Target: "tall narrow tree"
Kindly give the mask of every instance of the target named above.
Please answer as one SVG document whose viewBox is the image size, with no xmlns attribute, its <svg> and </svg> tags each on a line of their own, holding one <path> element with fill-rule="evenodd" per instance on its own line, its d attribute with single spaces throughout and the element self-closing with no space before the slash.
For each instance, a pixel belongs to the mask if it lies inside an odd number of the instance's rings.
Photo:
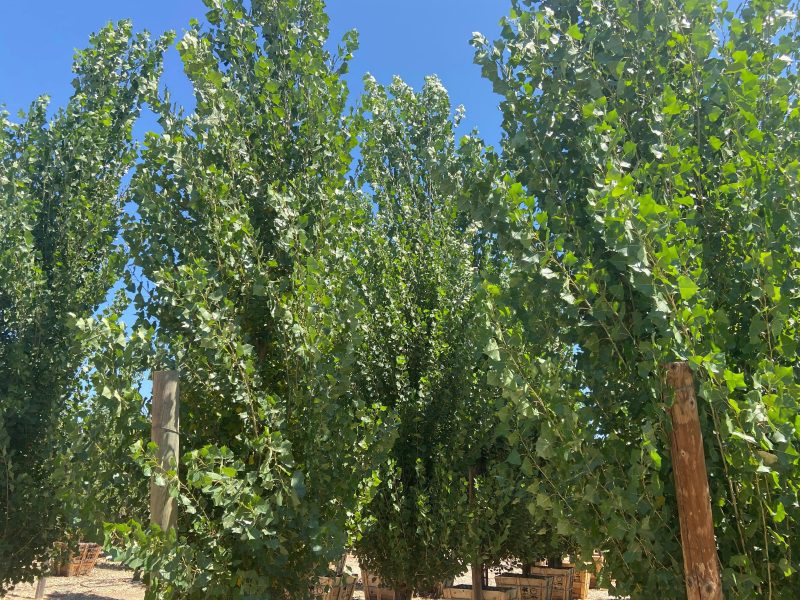
<svg viewBox="0 0 800 600">
<path fill-rule="evenodd" d="M 139 214 L 126 231 L 141 280 L 133 279 L 141 316 L 156 324 L 162 366 L 174 366 L 181 371 L 182 424 L 181 509 L 176 538 L 153 533 L 142 546 L 134 536 L 127 559 L 144 561 L 150 573 L 150 594 L 196 598 L 301 597 L 317 574 L 342 552 L 346 539 L 346 521 L 367 470 L 363 429 L 372 429 L 371 409 L 348 394 L 348 343 L 354 310 L 343 287 L 359 227 L 369 210 L 349 188 L 347 174 L 355 141 L 344 113 L 348 90 L 342 78 L 356 40 L 348 34 L 337 56 L 327 51 L 328 20 L 321 0 L 208 1 L 207 26 L 195 22 L 177 46 L 197 99 L 194 112 L 186 116 L 165 102 L 158 108 L 162 132 L 151 134 L 133 185 Z"/>
<path fill-rule="evenodd" d="M 78 387 L 78 369 L 87 355 L 72 325 L 76 318 L 90 317 L 104 301 L 110 288 L 121 278 L 125 259 L 116 245 L 123 205 L 120 182 L 137 157 L 131 131 L 143 102 L 156 89 L 165 39 L 151 45 L 147 35 L 133 35 L 129 22 L 108 26 L 91 38 L 92 46 L 76 55 L 74 89 L 66 106 L 49 119 L 47 97 L 36 100 L 20 123 L 0 114 L 0 473 L 0 592 L 11 583 L 34 578 L 59 531 L 58 476 L 54 472 L 57 430 L 68 400 Z"/>
<path fill-rule="evenodd" d="M 593 544 L 608 550 L 608 565 L 622 590 L 642 599 L 675 594 L 682 567 L 669 449 L 668 396 L 661 381 L 662 364 L 687 359 L 696 372 L 718 546 L 727 594 L 739 598 L 789 598 L 800 589 L 798 554 L 791 541 L 798 517 L 798 362 L 797 343 L 799 277 L 797 180 L 800 122 L 797 73 L 798 25 L 795 3 L 768 0 L 741 3 L 735 10 L 716 0 L 661 2 L 620 0 L 575 2 L 518 0 L 495 43 L 476 37 L 477 59 L 502 99 L 506 178 L 498 180 L 493 211 L 477 206 L 512 259 L 520 287 L 545 302 L 528 306 L 535 313 L 550 309 L 564 340 L 574 345 L 577 370 L 569 394 L 555 399 L 547 435 L 530 451 L 533 458 L 551 458 L 556 448 L 567 449 L 536 496 L 556 514 L 569 504 L 580 506 L 573 528 L 590 550 Z"/>
<path fill-rule="evenodd" d="M 387 89 L 367 77 L 361 115 L 363 128 L 358 184 L 370 197 L 375 209 L 367 234 L 360 244 L 360 290 L 366 311 L 360 323 L 365 335 L 357 357 L 360 394 L 385 406 L 397 421 L 396 438 L 388 459 L 377 472 L 380 482 L 372 498 L 361 511 L 356 549 L 363 563 L 406 598 L 416 589 L 430 587 L 463 571 L 468 561 L 477 559 L 478 549 L 470 547 L 470 506 L 466 497 L 468 472 L 478 466 L 494 440 L 495 389 L 486 385 L 486 353 L 491 330 L 487 322 L 484 274 L 492 269 L 491 241 L 459 207 L 462 194 L 483 172 L 483 159 L 478 142 L 467 140 L 460 151 L 455 138 L 455 123 L 447 92 L 436 78 L 428 78 L 418 94 L 397 78 Z"/>
</svg>

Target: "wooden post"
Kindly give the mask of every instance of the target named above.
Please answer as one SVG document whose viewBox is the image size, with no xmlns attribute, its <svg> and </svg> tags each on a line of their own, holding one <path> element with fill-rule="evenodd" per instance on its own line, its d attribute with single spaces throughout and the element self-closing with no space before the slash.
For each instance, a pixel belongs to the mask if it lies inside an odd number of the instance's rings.
<svg viewBox="0 0 800 600">
<path fill-rule="evenodd" d="M 483 600 L 483 565 L 481 561 L 481 550 L 479 546 L 476 550 L 476 556 L 471 566 L 472 582 L 472 600 Z M 471 507 L 474 507 L 474 498 L 475 494 L 474 485 L 475 469 L 471 467 L 469 471 L 468 490 L 468 499 Z"/>
<path fill-rule="evenodd" d="M 177 468 L 179 455 L 179 376 L 177 371 L 155 371 L 153 375 L 151 440 L 158 446 L 158 458 L 160 466 L 166 470 Z M 177 504 L 175 499 L 170 496 L 166 487 L 157 485 L 153 477 L 150 488 L 150 503 L 151 523 L 157 524 L 164 530 L 175 527 L 177 515 Z"/>
<path fill-rule="evenodd" d="M 38 600 L 43 599 L 45 590 L 46 582 L 46 577 L 40 577 L 37 582 L 35 593 L 35 599 Z"/>
<path fill-rule="evenodd" d="M 681 534 L 687 594 L 688 600 L 723 600 L 719 562 L 715 539 L 706 466 L 692 371 L 686 362 L 678 362 L 667 365 L 666 382 L 674 393 L 674 401 L 670 411 L 672 420 L 671 448 Z"/>
</svg>

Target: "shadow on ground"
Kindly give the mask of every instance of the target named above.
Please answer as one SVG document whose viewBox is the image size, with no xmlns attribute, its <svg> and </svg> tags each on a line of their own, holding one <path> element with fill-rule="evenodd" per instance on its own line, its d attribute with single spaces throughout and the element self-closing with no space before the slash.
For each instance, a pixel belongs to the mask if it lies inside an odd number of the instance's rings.
<svg viewBox="0 0 800 600">
<path fill-rule="evenodd" d="M 100 595 L 90 592 L 52 592 L 48 594 L 48 599 L 73 600 L 114 600 L 111 596 Z"/>
</svg>

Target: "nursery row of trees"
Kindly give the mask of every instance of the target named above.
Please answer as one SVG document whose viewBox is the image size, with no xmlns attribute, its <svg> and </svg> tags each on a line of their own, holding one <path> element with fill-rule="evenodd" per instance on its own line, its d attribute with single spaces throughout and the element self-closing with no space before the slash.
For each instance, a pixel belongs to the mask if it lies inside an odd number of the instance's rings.
<svg viewBox="0 0 800 600">
<path fill-rule="evenodd" d="M 500 148 L 486 147 L 476 132 L 457 138 L 460 115 L 435 77 L 416 92 L 398 78 L 386 87 L 367 76 L 362 98 L 350 99 L 344 77 L 358 40 L 349 33 L 332 53 L 323 0 L 207 0 L 206 20 L 193 23 L 177 45 L 197 103 L 190 113 L 174 105 L 158 84 L 169 35 L 154 41 L 125 23 L 103 29 L 76 58 L 74 94 L 51 118 L 42 98 L 19 120 L 0 118 L 0 590 L 38 574 L 55 541 L 102 538 L 129 565 L 147 572 L 151 598 L 300 598 L 346 547 L 404 594 L 453 577 L 471 563 L 528 562 L 603 549 L 618 591 L 636 598 L 677 597 L 683 568 L 670 455 L 669 402 L 660 367 L 673 360 L 689 361 L 696 379 L 718 549 L 726 593 L 736 598 L 788 598 L 800 593 L 800 552 L 792 533 L 800 524 L 800 374 L 797 342 L 800 324 L 800 115 L 796 61 L 800 52 L 797 15 L 785 1 L 752 0 L 733 10 L 718 0 L 514 0 L 498 41 L 474 36 L 475 59 L 500 99 L 504 130 Z M 181 370 L 181 472 L 155 469 L 142 383 L 153 369 Z M 181 508 L 176 532 L 148 525 L 148 477 L 168 483 Z M 131 128 L 146 104 L 160 124 L 138 146 Z M 121 316 L 132 304 L 137 317 L 130 327 Z"/>
</svg>

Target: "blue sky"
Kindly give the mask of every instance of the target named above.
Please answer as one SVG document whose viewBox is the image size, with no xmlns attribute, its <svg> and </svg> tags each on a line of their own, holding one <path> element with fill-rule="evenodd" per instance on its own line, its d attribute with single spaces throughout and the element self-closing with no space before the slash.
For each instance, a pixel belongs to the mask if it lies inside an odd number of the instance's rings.
<svg viewBox="0 0 800 600">
<path fill-rule="evenodd" d="M 472 50 L 468 42 L 473 31 L 479 31 L 491 38 L 497 35 L 499 21 L 511 4 L 505 0 L 406 0 L 402 2 L 383 0 L 327 0 L 333 42 L 351 27 L 359 31 L 361 43 L 349 76 L 353 93 L 360 92 L 362 75 L 368 71 L 387 84 L 395 73 L 417 88 L 426 74 L 437 74 L 450 92 L 454 105 L 463 104 L 468 110 L 462 133 L 476 126 L 491 144 L 499 140 L 498 98 L 492 93 L 490 84 L 481 78 L 479 68 L 472 63 Z M 36 96 L 45 93 L 51 96 L 55 105 L 63 104 L 70 92 L 71 60 L 74 49 L 84 47 L 90 34 L 111 20 L 131 18 L 137 30 L 146 29 L 156 34 L 172 28 L 180 34 L 193 16 L 202 20 L 206 8 L 200 0 L 4 0 L 0 23 L 0 104 L 12 113 L 26 107 Z M 191 104 L 191 93 L 182 74 L 177 54 L 173 49 L 167 58 L 164 82 L 173 92 L 174 99 L 185 104 Z"/>
</svg>

